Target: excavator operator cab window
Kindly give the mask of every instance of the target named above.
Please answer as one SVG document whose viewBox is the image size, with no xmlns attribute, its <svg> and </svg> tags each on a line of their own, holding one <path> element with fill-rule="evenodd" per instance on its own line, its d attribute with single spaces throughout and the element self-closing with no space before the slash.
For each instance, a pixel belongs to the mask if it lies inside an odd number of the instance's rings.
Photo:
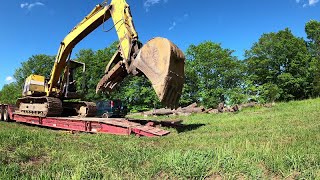
<svg viewBox="0 0 320 180">
<path fill-rule="evenodd" d="M 72 99 L 80 97 L 80 96 L 77 92 L 77 83 L 76 85 L 77 80 L 76 76 L 78 71 L 77 71 L 81 66 L 82 68 L 82 73 L 80 74 L 84 74 L 85 70 L 85 63 L 69 60 L 68 63 L 68 68 L 69 72 L 66 74 L 68 74 L 67 81 L 64 88 L 65 92 L 65 98 L 68 99 Z"/>
</svg>

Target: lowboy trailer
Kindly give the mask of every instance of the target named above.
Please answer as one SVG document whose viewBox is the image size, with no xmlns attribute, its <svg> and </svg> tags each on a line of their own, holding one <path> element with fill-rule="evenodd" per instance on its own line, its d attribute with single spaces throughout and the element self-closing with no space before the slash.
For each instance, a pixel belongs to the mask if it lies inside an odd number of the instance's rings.
<svg viewBox="0 0 320 180">
<path fill-rule="evenodd" d="M 129 135 L 133 134 L 137 136 L 158 137 L 167 135 L 171 132 L 159 128 L 154 126 L 155 123 L 150 121 L 144 125 L 137 123 L 137 120 L 132 120 L 124 118 L 91 118 L 87 117 L 83 118 L 79 117 L 42 117 L 26 115 L 15 114 L 15 106 L 3 104 L 0 104 L 1 121 L 24 123 L 40 126 L 53 128 L 65 130 L 82 132 L 97 133 L 102 133 L 120 135 Z"/>
</svg>

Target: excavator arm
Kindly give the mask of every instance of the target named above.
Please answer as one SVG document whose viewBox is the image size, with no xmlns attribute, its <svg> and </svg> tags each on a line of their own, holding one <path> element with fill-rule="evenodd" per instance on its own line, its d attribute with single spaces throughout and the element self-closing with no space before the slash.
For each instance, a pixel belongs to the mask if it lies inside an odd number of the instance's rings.
<svg viewBox="0 0 320 180">
<path fill-rule="evenodd" d="M 138 75 L 144 74 L 151 82 L 161 102 L 165 105 L 172 108 L 176 107 L 181 94 L 184 81 L 184 56 L 181 50 L 167 39 L 161 38 L 154 38 L 142 47 L 138 40 L 138 35 L 135 29 L 129 6 L 125 0 L 112 0 L 110 4 L 103 3 L 98 5 L 69 33 L 61 43 L 51 74 L 50 79 L 45 88 L 46 96 L 60 96 L 63 91 L 63 86 L 60 81 L 62 75 L 67 76 L 66 70 L 67 62 L 70 58 L 73 48 L 84 38 L 106 21 L 112 17 L 113 21 L 119 40 L 119 49 L 110 61 L 105 70 L 105 74 L 97 86 L 97 91 L 110 91 L 129 74 Z"/>
<path fill-rule="evenodd" d="M 137 40 L 138 36 L 133 24 L 128 4 L 124 1 L 120 0 L 113 0 L 109 6 L 104 3 L 98 5 L 67 35 L 61 43 L 56 58 L 51 74 L 50 79 L 48 83 L 48 88 L 46 91 L 48 97 L 53 93 L 58 93 L 62 90 L 58 86 L 58 81 L 66 66 L 67 62 L 71 55 L 73 48 L 84 38 L 106 21 L 112 16 L 117 32 L 120 42 L 120 48 L 121 54 L 123 59 L 127 62 L 130 54 L 131 46 L 133 40 Z"/>
<path fill-rule="evenodd" d="M 110 12 L 109 10 L 110 6 L 105 7 L 101 5 L 97 5 L 91 12 L 88 16 L 87 16 L 75 27 L 73 29 L 64 39 L 60 44 L 60 46 L 56 58 L 53 68 L 51 72 L 50 79 L 47 85 L 46 90 L 47 96 L 52 96 L 53 94 L 57 95 L 61 93 L 61 88 L 58 83 L 60 77 L 65 69 L 67 64 L 67 60 L 70 58 L 73 48 L 84 38 L 103 23 L 105 18 L 110 18 Z"/>
</svg>

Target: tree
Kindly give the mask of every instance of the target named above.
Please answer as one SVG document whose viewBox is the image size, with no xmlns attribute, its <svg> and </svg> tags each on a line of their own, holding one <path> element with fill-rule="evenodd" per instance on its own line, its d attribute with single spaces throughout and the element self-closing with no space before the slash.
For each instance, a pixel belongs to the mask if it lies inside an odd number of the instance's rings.
<svg viewBox="0 0 320 180">
<path fill-rule="evenodd" d="M 182 94 L 180 101 L 180 105 L 182 106 L 186 106 L 191 104 L 191 103 L 199 101 L 200 97 L 199 93 L 199 86 L 197 82 L 199 82 L 199 78 L 196 73 L 195 69 L 194 69 L 192 61 L 188 61 L 188 59 L 185 63 L 185 82 Z"/>
<path fill-rule="evenodd" d="M 267 87 L 272 87 L 273 90 L 270 90 L 270 93 L 262 92 L 262 94 L 268 94 L 271 96 L 266 99 L 270 100 L 279 97 L 279 100 L 284 100 L 303 99 L 309 97 L 311 85 L 308 79 L 310 76 L 309 70 L 311 57 L 303 39 L 295 37 L 288 28 L 287 29 L 274 33 L 263 34 L 257 43 L 255 43 L 249 51 L 246 51 L 247 74 L 249 79 L 257 86 L 263 86 L 262 90 L 267 90 Z M 277 93 L 281 93 L 278 97 Z"/>
<path fill-rule="evenodd" d="M 271 83 L 267 83 L 260 86 L 259 86 L 258 90 L 259 94 L 258 99 L 261 103 L 273 102 L 280 97 L 281 91 L 281 89 L 276 85 Z"/>
<path fill-rule="evenodd" d="M 116 42 L 111 45 L 105 49 L 101 50 L 94 51 L 90 49 L 85 49 L 78 51 L 80 52 L 76 54 L 76 60 L 85 63 L 86 67 L 86 71 L 83 77 L 82 74 L 78 74 L 78 84 L 77 82 L 78 87 L 78 91 L 84 95 L 83 100 L 91 101 L 102 100 L 107 98 L 110 96 L 106 96 L 103 94 L 96 94 L 95 89 L 96 91 L 96 86 L 104 74 L 105 69 L 109 61 L 110 60 L 117 49 L 117 44 Z"/>
<path fill-rule="evenodd" d="M 315 20 L 311 20 L 306 24 L 305 29 L 307 36 L 307 37 L 310 41 L 309 42 L 309 47 L 312 49 L 315 56 L 320 56 L 320 22 Z"/>
<path fill-rule="evenodd" d="M 14 77 L 16 80 L 16 82 L 5 85 L 0 92 L 1 92 L 0 99 L 1 102 L 4 103 L 14 104 L 16 102 L 17 98 L 21 97 L 24 83 L 25 80 L 29 75 L 34 74 L 42 75 L 46 77 L 49 77 L 50 72 L 54 62 L 54 58 L 53 56 L 49 56 L 42 54 L 38 55 L 35 55 L 31 57 L 26 61 L 22 63 L 21 62 L 21 67 L 15 70 Z"/>
<path fill-rule="evenodd" d="M 0 92 L 0 105 L 1 103 L 10 104 L 15 104 L 18 98 L 20 98 L 22 94 L 21 91 L 21 87 L 15 82 L 12 83 L 4 85 Z"/>
<path fill-rule="evenodd" d="M 133 111 L 141 111 L 153 108 L 157 108 L 161 107 L 161 105 L 156 94 L 151 85 L 151 83 L 147 78 L 143 76 L 139 77 L 135 76 L 136 77 L 128 76 L 121 84 L 112 95 L 115 99 L 120 99 L 130 106 L 128 107 Z"/>
<path fill-rule="evenodd" d="M 14 77 L 16 79 L 17 83 L 18 86 L 22 87 L 26 78 L 30 75 L 33 74 L 41 75 L 46 77 L 49 78 L 54 62 L 55 58 L 54 56 L 50 56 L 42 54 L 38 54 L 40 55 L 34 55 L 30 57 L 27 61 L 21 63 L 21 67 L 15 70 Z"/>
<path fill-rule="evenodd" d="M 305 29 L 307 36 L 309 40 L 307 44 L 308 45 L 308 49 L 310 52 L 312 56 L 311 69 L 310 67 L 311 77 L 311 81 L 313 85 L 312 92 L 313 97 L 315 97 L 320 96 L 320 22 L 313 20 L 311 20 L 306 24 Z"/>
<path fill-rule="evenodd" d="M 227 49 L 222 48 L 220 44 L 214 43 L 210 41 L 202 43 L 198 45 L 192 45 L 188 48 L 186 53 L 187 61 L 187 66 L 186 70 L 187 80 L 184 93 L 187 94 L 190 100 L 194 100 L 196 99 L 206 106 L 209 107 L 215 107 L 219 103 L 226 100 L 227 91 L 231 90 L 240 86 L 242 82 L 243 68 L 242 64 L 235 56 L 231 56 L 234 51 Z M 186 99 L 186 95 L 182 96 Z"/>
</svg>

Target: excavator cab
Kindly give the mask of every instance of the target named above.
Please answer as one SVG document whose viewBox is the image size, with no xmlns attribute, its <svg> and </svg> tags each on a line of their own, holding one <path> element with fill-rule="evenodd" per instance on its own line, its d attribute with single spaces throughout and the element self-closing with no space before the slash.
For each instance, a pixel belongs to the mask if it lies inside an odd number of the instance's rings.
<svg viewBox="0 0 320 180">
<path fill-rule="evenodd" d="M 71 60 L 68 60 L 63 76 L 60 76 L 60 79 L 57 84 L 58 84 L 57 89 L 61 89 L 60 94 L 61 98 L 64 99 L 75 99 L 80 98 L 80 96 L 77 92 L 76 83 L 77 83 L 76 76 L 75 78 L 77 71 L 78 73 L 83 75 L 85 71 L 85 63 L 75 61 Z M 22 95 L 24 96 L 22 97 L 31 96 L 37 97 L 42 96 L 44 96 L 46 92 L 45 89 L 46 89 L 46 85 L 48 82 L 48 78 L 47 80 L 44 76 L 33 74 L 31 74 L 26 78 L 24 86 Z M 78 71 L 78 69 L 81 69 L 81 72 Z"/>
<path fill-rule="evenodd" d="M 85 71 L 85 63 L 70 60 L 67 62 L 67 66 L 65 70 L 66 77 L 66 81 L 67 82 L 63 83 L 63 89 L 64 99 L 80 99 L 81 97 L 77 90 L 77 83 L 76 75 L 77 72 L 83 76 Z M 78 71 L 81 70 L 81 72 Z"/>
</svg>

